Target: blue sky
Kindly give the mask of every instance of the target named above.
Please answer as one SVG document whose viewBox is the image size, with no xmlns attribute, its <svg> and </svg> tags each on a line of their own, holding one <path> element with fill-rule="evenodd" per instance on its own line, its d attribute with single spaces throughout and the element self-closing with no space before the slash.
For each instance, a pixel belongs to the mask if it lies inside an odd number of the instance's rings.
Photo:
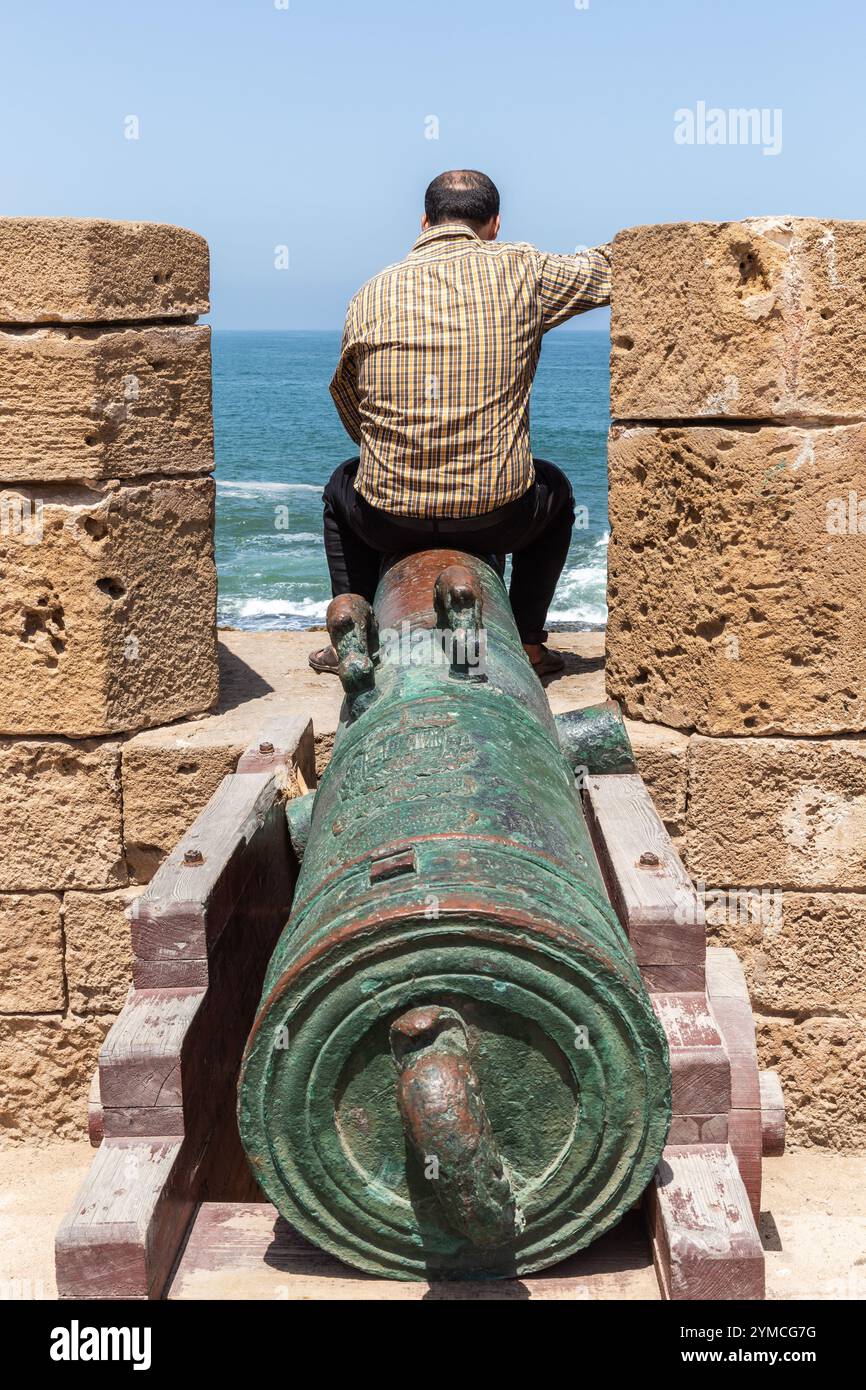
<svg viewBox="0 0 866 1390">
<path fill-rule="evenodd" d="M 853 0 L 593 0 L 582 10 L 571 0 L 327 0 L 253 0 L 78 0 L 4 0 L 0 22 L 0 141 L 3 215 L 92 215 L 177 222 L 202 232 L 212 244 L 214 324 L 225 327 L 332 328 L 340 326 L 347 300 L 365 278 L 405 253 L 416 234 L 424 186 L 441 169 L 463 165 L 485 169 L 501 187 L 504 236 L 563 251 L 608 239 L 619 228 L 637 223 L 778 213 L 864 218 L 864 58 L 866 19 Z M 782 150 L 768 157 L 758 145 L 681 145 L 674 142 L 675 111 L 708 106 L 781 109 Z M 288 246 L 289 270 L 275 269 L 275 247 Z M 139 121 L 139 139 L 125 139 L 130 115 Z M 591 314 L 577 324 L 602 328 L 605 320 Z M 432 115 L 438 119 L 438 139 L 426 139 Z"/>
</svg>

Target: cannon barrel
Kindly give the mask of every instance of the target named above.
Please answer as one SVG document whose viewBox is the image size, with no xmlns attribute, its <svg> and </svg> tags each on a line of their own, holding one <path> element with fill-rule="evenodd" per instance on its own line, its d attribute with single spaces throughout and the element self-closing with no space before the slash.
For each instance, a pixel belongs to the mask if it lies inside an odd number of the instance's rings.
<svg viewBox="0 0 866 1390">
<path fill-rule="evenodd" d="M 572 766 L 581 758 L 573 728 L 566 757 L 543 689 L 525 657 L 500 577 L 485 561 L 459 552 L 432 550 L 400 558 L 384 573 L 372 608 L 354 595 L 333 600 L 328 619 L 347 694 L 332 758 L 315 796 L 289 806 L 294 841 L 303 857 L 291 916 L 270 964 L 238 1087 L 242 1140 L 260 1186 L 291 1225 L 321 1247 L 362 1269 L 395 1278 L 514 1276 L 545 1267 L 592 1242 L 638 1200 L 660 1157 L 671 1117 L 668 1050 L 624 932 L 607 898 L 586 826 Z M 610 761 L 612 712 L 605 709 L 600 738 Z"/>
</svg>

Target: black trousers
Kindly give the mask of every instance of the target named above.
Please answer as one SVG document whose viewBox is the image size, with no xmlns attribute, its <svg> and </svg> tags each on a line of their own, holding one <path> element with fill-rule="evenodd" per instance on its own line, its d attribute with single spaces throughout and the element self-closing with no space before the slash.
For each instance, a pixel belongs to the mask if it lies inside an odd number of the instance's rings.
<svg viewBox="0 0 866 1390">
<path fill-rule="evenodd" d="M 537 643 L 545 641 L 547 612 L 567 556 L 575 516 L 572 489 L 567 477 L 551 463 L 535 459 L 535 482 L 520 498 L 481 516 L 464 518 L 417 518 L 394 515 L 371 505 L 355 491 L 354 481 L 361 460 L 352 457 L 337 468 L 324 489 L 324 541 L 333 594 L 357 593 L 372 602 L 385 557 L 443 545 L 493 559 L 513 554 L 510 601 L 522 642 Z"/>
</svg>

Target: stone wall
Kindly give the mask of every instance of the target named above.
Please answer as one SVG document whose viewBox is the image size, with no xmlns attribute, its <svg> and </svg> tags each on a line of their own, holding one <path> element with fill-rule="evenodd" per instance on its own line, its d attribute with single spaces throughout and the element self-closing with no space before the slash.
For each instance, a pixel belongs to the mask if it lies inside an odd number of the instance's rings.
<svg viewBox="0 0 866 1390">
<path fill-rule="evenodd" d="M 735 946 L 744 960 L 756 1015 L 762 1066 L 778 1070 L 785 1085 L 791 1141 L 842 1149 L 866 1148 L 866 744 L 866 363 L 866 224 L 764 217 L 736 223 L 634 228 L 615 238 L 611 384 L 609 600 L 607 688 L 634 721 L 657 721 L 687 737 L 683 847 L 690 872 L 706 888 L 708 928 L 720 944 Z"/>
<path fill-rule="evenodd" d="M 82 1134 L 85 1098 L 101 1040 L 123 1002 L 129 982 L 129 927 L 123 912 L 137 891 L 125 846 L 122 768 L 125 747 L 134 733 L 208 710 L 218 694 L 213 543 L 213 451 L 209 329 L 194 322 L 208 307 L 208 250 L 202 238 L 175 227 L 85 220 L 3 219 L 0 223 L 0 815 L 0 1136 Z"/>
</svg>

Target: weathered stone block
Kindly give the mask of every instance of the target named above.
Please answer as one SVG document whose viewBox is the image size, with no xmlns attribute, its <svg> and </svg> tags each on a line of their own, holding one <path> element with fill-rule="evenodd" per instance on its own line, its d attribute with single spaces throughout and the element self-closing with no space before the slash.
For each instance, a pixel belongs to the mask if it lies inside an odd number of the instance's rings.
<svg viewBox="0 0 866 1390">
<path fill-rule="evenodd" d="M 141 328 L 41 328 L 0 332 L 0 480 L 17 483 L 72 481 L 164 474 L 206 473 L 213 465 L 209 327 L 190 325 L 161 325 Z"/>
<path fill-rule="evenodd" d="M 112 1022 L 112 1018 L 34 1018 L 20 1017 L 0 1017 L 0 1074 L 4 1079 L 0 1091 L 0 1137 L 13 1140 L 72 1138 L 86 1135 L 88 1091 L 102 1041 Z"/>
<path fill-rule="evenodd" d="M 118 743 L 69 743 L 59 740 L 1 740 L 0 750 L 0 891 L 76 888 L 106 889 L 126 883 L 122 854 L 120 773 L 120 749 Z"/>
<path fill-rule="evenodd" d="M 717 896 L 711 888 L 706 895 L 707 935 L 720 945 L 734 947 L 744 967 L 752 1005 L 756 1011 L 802 1013 L 817 1011 L 866 1012 L 866 979 L 862 968 L 866 953 L 866 896 L 852 893 L 727 890 Z"/>
<path fill-rule="evenodd" d="M 688 773 L 688 737 L 680 732 L 659 725 L 628 720 L 626 724 L 639 772 L 645 783 L 658 813 L 672 835 L 680 835 L 685 830 L 686 796 Z"/>
<path fill-rule="evenodd" d="M 130 875 L 136 883 L 147 884 L 168 852 L 182 838 L 227 775 L 236 772 L 241 756 L 261 737 L 272 737 L 276 746 L 291 751 L 291 761 L 307 787 L 313 787 L 316 770 L 312 732 L 306 730 L 306 697 L 295 690 L 275 691 L 266 677 L 269 656 L 281 653 L 276 665 L 282 684 L 293 659 L 285 643 L 278 641 L 292 634 L 225 632 L 221 635 L 221 704 L 212 716 L 139 733 L 124 744 L 122 763 L 125 852 Z"/>
<path fill-rule="evenodd" d="M 760 1018 L 756 1020 L 759 1061 L 760 1067 L 778 1071 L 786 1101 L 786 1142 L 791 1147 L 818 1147 L 845 1151 L 866 1149 L 866 1021 L 862 1018 L 813 1018 L 800 1022 L 787 1018 Z"/>
<path fill-rule="evenodd" d="M 687 833 L 689 866 L 692 877 L 716 886 L 768 887 L 841 890 L 866 890 L 866 740 L 709 739 L 697 735 L 690 740 Z"/>
<path fill-rule="evenodd" d="M 216 581 L 212 540 L 214 487 L 211 479 L 157 481 L 140 486 L 111 484 L 102 488 L 20 489 L 0 493 L 0 504 L 11 499 L 31 509 L 27 530 L 0 538 L 0 565 L 3 575 L 0 615 L 0 732 L 65 734 L 76 737 L 138 729 L 204 711 L 216 701 L 218 682 L 215 621 Z"/>
<path fill-rule="evenodd" d="M 114 221 L 89 218 L 4 218 L 0 220 L 0 323 L 101 322 L 192 316 L 208 312 L 209 258 L 206 240 L 191 231 L 166 224 Z"/>
<path fill-rule="evenodd" d="M 230 725 L 223 734 L 219 729 L 203 730 L 188 725 L 178 729 L 158 729 L 139 734 L 125 745 L 122 762 L 125 848 L 130 875 L 139 885 L 149 882 L 162 860 L 182 837 L 203 809 L 225 776 L 234 772 L 249 739 Z"/>
<path fill-rule="evenodd" d="M 0 894 L 0 1013 L 37 1013 L 60 1012 L 65 1006 L 63 971 L 63 939 L 61 925 L 59 895 L 50 893 L 8 894 Z"/>
<path fill-rule="evenodd" d="M 611 538 L 608 553 L 607 690 L 632 716 L 711 734 L 823 734 L 866 730 L 866 506 L 862 534 L 850 514 L 850 493 L 866 498 L 866 425 L 814 428 L 710 426 L 612 428 L 609 452 Z"/>
<path fill-rule="evenodd" d="M 613 416 L 625 419 L 659 419 L 730 416 L 745 418 L 861 418 L 866 397 L 866 361 L 862 352 L 864 285 L 866 281 L 866 222 L 784 217 L 762 217 L 723 223 L 688 223 L 638 227 L 621 232 L 613 243 L 611 395 Z"/>
<path fill-rule="evenodd" d="M 124 912 L 138 895 L 138 888 L 105 893 L 66 892 L 63 901 L 63 919 L 66 948 L 65 959 L 70 1008 L 77 1015 L 117 1013 L 123 1006 L 132 978 L 131 928 Z"/>
</svg>

